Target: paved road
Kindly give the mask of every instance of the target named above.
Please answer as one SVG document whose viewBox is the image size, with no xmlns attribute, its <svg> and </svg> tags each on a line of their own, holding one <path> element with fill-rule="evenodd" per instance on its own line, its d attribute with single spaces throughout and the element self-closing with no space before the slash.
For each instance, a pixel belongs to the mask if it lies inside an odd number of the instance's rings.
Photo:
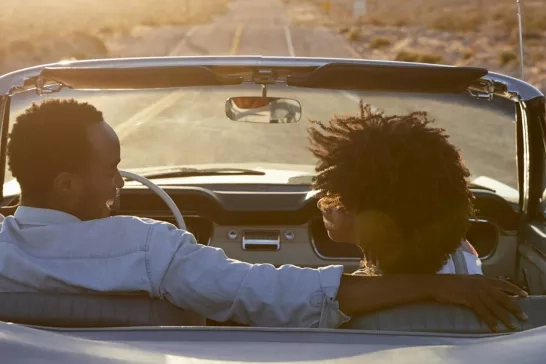
<svg viewBox="0 0 546 364">
<path fill-rule="evenodd" d="M 168 92 L 156 93 L 145 92 L 101 95 L 90 93 L 80 97 L 91 101 L 103 111 L 108 122 L 114 125 L 120 136 L 123 150 L 123 168 L 173 164 L 260 162 L 306 164 L 314 164 L 314 160 L 306 149 L 306 122 L 309 118 L 326 120 L 334 114 L 356 113 L 359 97 L 391 114 L 423 109 L 429 111 L 439 125 L 446 128 L 453 140 L 461 149 L 464 157 L 475 176 L 486 175 L 514 186 L 516 174 L 513 115 L 495 111 L 482 101 L 466 105 L 450 102 L 450 98 L 437 99 L 388 95 L 291 90 L 281 87 L 270 88 L 269 96 L 283 96 L 297 98 L 303 106 L 303 117 L 299 123 L 269 125 L 232 122 L 224 116 L 224 102 L 226 97 L 240 95 L 259 95 L 260 87 L 251 87 L 216 90 L 201 88 L 186 89 L 175 93 Z M 311 29 L 292 27 L 281 0 L 232 0 L 229 13 L 211 23 L 181 30 L 181 34 L 171 46 L 170 55 L 216 55 L 221 54 L 244 55 L 356 57 L 355 53 L 343 37 L 322 28 Z M 139 40 L 141 44 L 149 44 L 151 54 L 160 41 L 160 33 L 150 33 Z"/>
</svg>

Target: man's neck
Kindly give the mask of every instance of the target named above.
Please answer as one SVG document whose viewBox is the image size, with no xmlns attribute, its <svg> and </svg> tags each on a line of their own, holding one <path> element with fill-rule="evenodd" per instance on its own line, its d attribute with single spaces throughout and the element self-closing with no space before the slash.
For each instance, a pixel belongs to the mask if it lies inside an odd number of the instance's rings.
<svg viewBox="0 0 546 364">
<path fill-rule="evenodd" d="M 22 197 L 19 205 L 23 207 L 27 207 L 45 209 L 60 211 L 66 213 L 71 214 L 71 212 L 70 212 L 56 204 L 49 203 L 45 201 L 37 201 L 30 199 L 26 199 Z"/>
</svg>

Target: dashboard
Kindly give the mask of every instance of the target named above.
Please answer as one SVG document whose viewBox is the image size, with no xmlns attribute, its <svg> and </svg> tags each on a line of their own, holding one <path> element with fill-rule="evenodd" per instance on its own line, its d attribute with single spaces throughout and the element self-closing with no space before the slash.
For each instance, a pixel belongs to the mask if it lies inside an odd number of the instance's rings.
<svg viewBox="0 0 546 364">
<path fill-rule="evenodd" d="M 357 270 L 362 256 L 360 249 L 351 244 L 336 243 L 330 240 L 322 223 L 322 216 L 316 205 L 316 198 L 306 185 L 216 185 L 169 186 L 164 189 L 171 197 L 182 212 L 188 229 L 200 244 L 222 248 L 228 257 L 253 263 L 269 263 L 274 265 L 293 264 L 306 267 L 317 267 L 332 264 L 342 264 L 348 273 Z M 516 249 L 515 231 L 517 227 L 518 215 L 513 206 L 492 191 L 473 190 L 477 215 L 471 222 L 467 238 L 477 250 L 484 264 L 484 272 L 488 269 L 495 275 L 501 275 L 511 269 L 504 264 L 506 249 Z M 121 191 L 119 203 L 112 215 L 130 215 L 150 218 L 175 223 L 173 215 L 161 199 L 143 186 L 127 186 Z"/>
<path fill-rule="evenodd" d="M 254 263 L 268 263 L 277 266 L 288 264 L 314 268 L 334 264 L 343 265 L 348 274 L 359 268 L 362 252 L 354 245 L 334 242 L 330 240 L 323 225 L 321 212 L 317 208 L 315 195 L 308 185 L 275 184 L 204 184 L 200 185 L 176 185 L 162 186 L 171 197 L 183 215 L 188 229 L 200 244 L 222 248 L 229 258 Z M 472 189 L 477 218 L 471 220 L 467 238 L 477 251 L 482 261 L 482 269 L 486 275 L 512 277 L 516 269 L 517 235 L 518 218 L 517 208 L 492 191 L 484 189 Z M 162 199 L 144 186 L 127 184 L 120 192 L 120 198 L 112 215 L 126 215 L 150 218 L 175 224 L 175 218 Z M 4 199 L 0 212 L 4 216 L 13 214 L 19 198 L 11 196 Z"/>
</svg>

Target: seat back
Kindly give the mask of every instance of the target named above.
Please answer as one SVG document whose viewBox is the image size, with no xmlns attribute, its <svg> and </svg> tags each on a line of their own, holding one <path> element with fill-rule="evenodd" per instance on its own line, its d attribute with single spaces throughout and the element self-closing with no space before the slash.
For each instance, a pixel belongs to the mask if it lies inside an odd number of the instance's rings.
<svg viewBox="0 0 546 364">
<path fill-rule="evenodd" d="M 166 300 L 153 299 L 144 294 L 104 294 L 100 293 L 86 294 L 32 293 L 0 293 L 0 321 L 31 325 L 72 328 L 144 326 L 205 326 L 205 318 L 192 312 L 181 309 Z"/>
<path fill-rule="evenodd" d="M 408 331 L 465 334 L 484 334 L 491 333 L 490 329 L 469 309 L 463 307 L 430 303 L 421 303 L 383 310 L 353 318 L 342 326 L 344 329 L 395 331 Z M 515 301 L 529 317 L 527 321 L 521 322 L 514 318 L 512 319 L 518 327 L 516 331 L 526 330 L 546 325 L 546 296 L 531 296 L 526 298 L 515 299 Z M 498 328 L 499 332 L 514 332 L 499 322 Z"/>
</svg>

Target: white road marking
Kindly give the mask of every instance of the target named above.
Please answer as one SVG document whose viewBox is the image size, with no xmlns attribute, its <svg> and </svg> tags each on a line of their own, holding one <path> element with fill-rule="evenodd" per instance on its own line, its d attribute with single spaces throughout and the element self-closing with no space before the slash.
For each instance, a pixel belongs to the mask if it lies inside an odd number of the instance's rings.
<svg viewBox="0 0 546 364">
<path fill-rule="evenodd" d="M 344 96 L 352 101 L 354 101 L 357 103 L 359 103 L 361 98 L 358 96 L 348 91 L 342 90 L 339 92 Z"/>
<path fill-rule="evenodd" d="M 350 100 L 355 102 L 358 104 L 360 103 L 361 97 L 352 92 L 344 90 L 340 90 L 339 93 Z M 371 109 L 374 113 L 380 110 L 380 109 L 372 105 L 371 104 Z M 364 99 L 364 104 L 366 104 L 366 102 Z"/>
<path fill-rule="evenodd" d="M 140 110 L 134 114 L 129 118 L 114 128 L 115 129 L 121 142 L 122 141 L 135 131 L 140 126 L 156 117 L 156 116 L 173 105 L 185 95 L 179 91 L 174 91 L 159 99 L 155 102 Z M 174 48 L 169 52 L 169 56 L 175 56 L 178 54 L 185 44 L 187 39 L 193 35 L 197 29 L 196 27 L 191 27 L 184 35 Z"/>
<path fill-rule="evenodd" d="M 155 103 L 151 104 L 135 113 L 128 119 L 116 127 L 116 130 L 121 141 L 125 139 L 138 128 L 156 117 L 162 112 L 168 109 L 177 103 L 184 95 L 184 93 L 179 91 L 173 91 L 173 92 L 157 100 Z M 169 56 L 176 56 L 185 45 L 187 39 L 193 35 L 197 29 L 196 27 L 192 27 L 186 32 L 182 38 L 169 54 Z M 284 32 L 289 57 L 296 57 L 294 46 L 290 29 L 288 25 L 284 25 Z M 360 97 L 348 91 L 340 91 L 341 94 L 350 100 L 359 103 Z M 239 34 L 242 27 L 239 27 Z"/>
<path fill-rule="evenodd" d="M 296 54 L 294 48 L 291 34 L 290 29 L 287 24 L 284 28 L 285 37 L 289 54 L 292 57 L 296 57 Z M 342 90 L 341 89 L 340 94 L 341 94 L 350 100 L 355 102 L 358 104 L 360 101 L 360 97 L 348 91 Z M 352 55 L 358 54 L 351 46 L 347 44 L 348 49 L 354 54 Z M 376 111 L 378 109 L 372 106 L 372 107 L 372 111 Z"/>
<path fill-rule="evenodd" d="M 176 56 L 180 51 L 184 45 L 187 39 L 193 35 L 193 33 L 195 33 L 197 29 L 197 27 L 192 27 L 187 31 L 175 47 L 173 48 L 169 54 L 169 56 Z"/>
<path fill-rule="evenodd" d="M 288 50 L 290 57 L 294 57 L 296 56 L 295 52 L 291 35 L 290 29 L 288 25 L 287 24 L 284 28 L 285 37 L 287 45 Z"/>
<path fill-rule="evenodd" d="M 131 134 L 139 127 L 145 123 L 148 122 L 165 110 L 169 108 L 182 98 L 184 94 L 179 91 L 173 91 L 173 92 L 159 99 L 155 102 L 140 110 L 115 128 L 117 134 L 121 142 Z"/>
</svg>

